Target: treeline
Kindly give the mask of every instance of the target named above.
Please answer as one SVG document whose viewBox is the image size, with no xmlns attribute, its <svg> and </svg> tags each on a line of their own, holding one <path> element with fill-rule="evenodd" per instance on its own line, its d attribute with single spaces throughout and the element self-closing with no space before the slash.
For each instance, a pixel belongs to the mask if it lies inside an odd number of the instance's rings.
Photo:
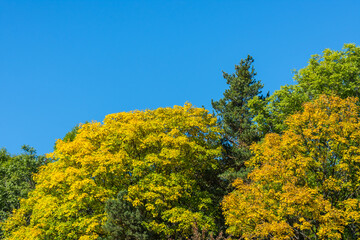
<svg viewBox="0 0 360 240">
<path fill-rule="evenodd" d="M 296 84 L 283 86 L 272 94 L 262 94 L 263 85 L 256 77 L 253 58 L 249 56 L 236 65 L 234 74 L 223 73 L 229 87 L 221 100 L 211 102 L 216 114 L 210 114 L 205 108 L 197 108 L 188 103 L 182 106 L 107 115 L 102 123 L 94 122 L 78 125 L 62 139 L 57 141 L 53 152 L 44 156 L 37 156 L 34 149 L 24 146 L 25 153 L 13 157 L 4 150 L 0 151 L 0 164 L 1 187 L 0 196 L 1 238 L 15 239 L 196 239 L 360 239 L 360 90 L 360 47 L 347 43 L 341 51 L 325 49 L 322 55 L 313 55 L 307 66 L 293 74 Z"/>
</svg>

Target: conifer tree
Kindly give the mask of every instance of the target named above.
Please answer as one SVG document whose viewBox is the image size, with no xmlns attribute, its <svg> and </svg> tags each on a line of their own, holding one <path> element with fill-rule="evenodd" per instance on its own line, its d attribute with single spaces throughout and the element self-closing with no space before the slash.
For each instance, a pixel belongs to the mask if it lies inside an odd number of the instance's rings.
<svg viewBox="0 0 360 240">
<path fill-rule="evenodd" d="M 231 74 L 223 72 L 223 76 L 226 80 L 229 87 L 224 93 L 224 97 L 218 101 L 212 101 L 212 105 L 216 112 L 219 118 L 219 123 L 225 132 L 225 136 L 222 142 L 224 148 L 223 161 L 224 173 L 220 176 L 231 182 L 238 177 L 244 177 L 247 171 L 245 169 L 244 162 L 249 159 L 251 154 L 249 148 L 252 143 L 258 141 L 259 139 L 257 132 L 252 127 L 252 116 L 249 110 L 248 101 L 261 94 L 261 90 L 263 86 L 260 81 L 255 78 L 257 74 L 253 66 L 254 59 L 249 55 L 246 59 L 242 59 L 239 65 L 235 65 L 235 73 Z M 265 98 L 260 95 L 261 100 Z"/>
<path fill-rule="evenodd" d="M 134 207 L 130 202 L 125 199 L 127 193 L 126 189 L 119 192 L 119 193 L 116 199 L 109 199 L 106 204 L 105 210 L 107 214 L 107 220 L 104 229 L 108 237 L 104 239 L 110 240 L 121 239 L 128 240 L 135 239 L 139 240 L 154 239 L 160 238 L 154 233 L 146 229 L 142 222 L 149 220 L 147 216 L 146 211 L 142 206 Z"/>
</svg>

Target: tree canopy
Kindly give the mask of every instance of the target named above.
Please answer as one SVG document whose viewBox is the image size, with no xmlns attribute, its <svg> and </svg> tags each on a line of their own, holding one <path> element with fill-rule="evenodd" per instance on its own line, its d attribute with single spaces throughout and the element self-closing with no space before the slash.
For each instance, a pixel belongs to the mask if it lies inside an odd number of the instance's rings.
<svg viewBox="0 0 360 240">
<path fill-rule="evenodd" d="M 207 179 L 217 167 L 221 149 L 219 142 L 221 131 L 216 125 L 216 119 L 203 108 L 196 108 L 187 103 L 184 107 L 160 108 L 152 110 L 107 115 L 103 124 L 96 122 L 81 125 L 72 141 L 58 140 L 55 151 L 48 156 L 57 160 L 41 168 L 39 173 L 35 176 L 36 189 L 29 194 L 29 198 L 21 200 L 21 206 L 5 224 L 8 239 L 94 239 L 107 236 L 102 227 L 106 220 L 105 203 L 108 199 L 115 198 L 120 191 L 126 190 L 127 194 L 123 198 L 135 207 L 141 206 L 150 218 L 142 223 L 144 227 L 164 237 L 176 237 L 180 234 L 190 233 L 194 220 L 203 228 L 214 229 L 218 211 L 213 211 L 217 208 L 217 202 L 213 202 L 214 196 L 207 188 Z"/>
<path fill-rule="evenodd" d="M 253 58 L 249 56 L 236 65 L 234 74 L 222 73 L 229 87 L 225 90 L 223 98 L 212 102 L 216 117 L 203 108 L 197 108 L 189 104 L 152 110 L 124 112 L 107 115 L 102 123 L 88 122 L 76 126 L 55 144 L 54 151 L 45 157 L 37 156 L 33 148 L 24 145 L 25 154 L 12 156 L 4 149 L 0 150 L 0 213 L 1 227 L 0 238 L 13 239 L 74 239 L 87 240 L 140 239 L 214 239 L 214 234 L 219 234 L 216 239 L 229 239 L 233 236 L 245 239 L 360 239 L 360 47 L 346 43 L 341 51 L 325 50 L 322 55 L 311 56 L 308 66 L 294 73 L 295 84 L 284 86 L 270 96 L 261 95 L 262 84 L 256 77 Z M 227 228 L 228 237 L 219 232 Z"/>
<path fill-rule="evenodd" d="M 295 72 L 294 79 L 297 84 L 282 86 L 280 90 L 275 91 L 266 101 L 258 97 L 255 97 L 249 101 L 249 106 L 251 111 L 254 115 L 253 121 L 257 123 L 257 129 L 262 136 L 270 132 L 279 133 L 286 129 L 285 119 L 290 115 L 302 110 L 303 103 L 315 100 L 322 94 L 339 96 L 343 98 L 350 97 L 360 97 L 360 93 L 359 89 L 360 83 L 360 48 L 354 44 L 345 44 L 341 51 L 325 49 L 322 55 L 313 55 L 310 59 L 307 66 L 299 71 Z"/>
<path fill-rule="evenodd" d="M 281 134 L 267 134 L 263 142 L 254 145 L 252 149 L 255 155 L 247 162 L 247 166 L 255 168 L 249 175 L 250 184 L 239 179 L 233 183 L 236 190 L 224 198 L 223 207 L 229 233 L 249 239 L 257 238 L 292 239 L 359 239 L 360 233 L 360 109 L 357 103 L 358 99 L 352 97 L 344 99 L 322 95 L 318 100 L 304 104 L 304 111 L 290 116 L 285 122 L 288 128 Z"/>
<path fill-rule="evenodd" d="M 252 143 L 259 140 L 257 132 L 252 126 L 252 120 L 253 116 L 250 112 L 248 102 L 256 96 L 260 95 L 263 86 L 260 81 L 256 79 L 256 73 L 253 64 L 254 60 L 250 55 L 245 59 L 241 60 L 239 65 L 235 65 L 235 73 L 229 74 L 224 72 L 223 76 L 230 88 L 225 90 L 223 98 L 217 101 L 212 101 L 212 105 L 216 112 L 221 126 L 225 133 L 224 137 L 222 141 L 224 148 L 223 160 L 224 171 L 222 175 L 223 178 L 231 182 L 239 177 L 244 177 L 246 173 L 244 162 L 249 159 L 251 154 L 249 148 Z M 261 96 L 259 99 L 263 99 Z"/>
<path fill-rule="evenodd" d="M 0 150 L 0 221 L 4 221 L 10 216 L 12 211 L 20 206 L 19 198 L 26 198 L 29 192 L 35 187 L 35 183 L 33 179 L 32 175 L 37 172 L 39 167 L 45 164 L 49 160 L 42 156 L 38 156 L 34 148 L 25 145 L 21 148 L 25 152 L 17 155 L 12 155 L 5 150 L 4 148 Z M 2 236 L 2 230 L 0 233 L 0 239 Z"/>
</svg>

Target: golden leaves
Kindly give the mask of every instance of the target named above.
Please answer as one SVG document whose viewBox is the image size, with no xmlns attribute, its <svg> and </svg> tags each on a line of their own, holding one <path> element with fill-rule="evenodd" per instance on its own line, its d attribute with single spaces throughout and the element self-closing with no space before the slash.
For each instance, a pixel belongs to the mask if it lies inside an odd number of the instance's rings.
<svg viewBox="0 0 360 240">
<path fill-rule="evenodd" d="M 286 121 L 288 128 L 282 135 L 274 134 L 268 134 L 261 143 L 255 144 L 252 148 L 254 155 L 246 164 L 254 169 L 249 175 L 249 184 L 238 179 L 234 184 L 236 190 L 224 198 L 223 205 L 226 222 L 229 226 L 228 232 L 235 235 L 241 235 L 246 238 L 260 237 L 278 239 L 288 239 L 301 236 L 335 239 L 342 239 L 345 234 L 354 234 L 352 228 L 359 227 L 359 189 L 360 166 L 359 162 L 360 150 L 360 139 L 353 136 L 359 136 L 360 130 L 359 118 L 360 110 L 356 104 L 357 99 L 353 98 L 343 99 L 336 97 L 321 96 L 318 100 L 304 105 L 304 111 L 291 116 Z"/>
<path fill-rule="evenodd" d="M 151 110 L 111 114 L 106 116 L 103 124 L 94 122 L 81 125 L 73 141 L 57 141 L 55 151 L 47 156 L 58 160 L 41 169 L 35 178 L 37 186 L 27 199 L 22 200 L 21 208 L 5 223 L 9 239 L 18 239 L 30 234 L 35 239 L 95 239 L 104 233 L 101 225 L 105 222 L 104 204 L 107 199 L 115 197 L 120 190 L 128 190 L 127 200 L 134 206 L 142 206 L 155 218 L 148 226 L 151 230 L 169 234 L 174 231 L 190 231 L 194 218 L 199 219 L 199 224 L 206 227 L 212 226 L 214 219 L 205 214 L 211 201 L 208 195 L 200 190 L 199 174 L 217 167 L 217 159 L 221 153 L 220 141 L 221 131 L 216 125 L 216 119 L 203 108 L 196 108 L 187 102 L 184 107 L 162 108 Z M 179 202 L 185 203 L 190 209 L 185 210 L 179 206 Z"/>
</svg>

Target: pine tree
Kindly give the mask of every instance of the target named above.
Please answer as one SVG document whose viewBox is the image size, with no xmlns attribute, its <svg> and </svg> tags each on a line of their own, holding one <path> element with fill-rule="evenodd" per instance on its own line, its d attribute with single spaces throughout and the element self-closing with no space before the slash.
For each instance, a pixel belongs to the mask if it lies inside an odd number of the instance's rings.
<svg viewBox="0 0 360 240">
<path fill-rule="evenodd" d="M 147 231 L 146 227 L 142 224 L 147 220 L 146 211 L 140 207 L 134 207 L 131 203 L 124 199 L 127 193 L 128 192 L 124 191 L 120 191 L 116 199 L 111 200 L 109 199 L 106 203 L 105 209 L 107 214 L 107 221 L 104 227 L 105 231 L 108 235 L 107 240 L 119 239 L 132 240 L 130 239 L 144 240 L 153 238 L 157 238 L 155 234 L 148 230 Z"/>
<path fill-rule="evenodd" d="M 224 97 L 218 101 L 212 101 L 212 105 L 216 112 L 219 118 L 219 123 L 225 132 L 225 136 L 222 142 L 224 148 L 223 159 L 223 165 L 224 169 L 221 177 L 231 182 L 238 177 L 244 177 L 247 172 L 243 163 L 250 158 L 251 153 L 249 147 L 252 143 L 258 141 L 259 137 L 256 131 L 252 126 L 252 116 L 247 105 L 249 100 L 261 94 L 261 90 L 263 86 L 260 81 L 256 80 L 255 78 L 257 74 L 253 66 L 254 59 L 250 56 L 245 59 L 241 60 L 239 65 L 235 65 L 235 73 L 231 74 L 223 72 L 223 76 L 226 80 L 229 87 L 224 93 Z M 261 95 L 260 99 L 265 99 Z"/>
</svg>

